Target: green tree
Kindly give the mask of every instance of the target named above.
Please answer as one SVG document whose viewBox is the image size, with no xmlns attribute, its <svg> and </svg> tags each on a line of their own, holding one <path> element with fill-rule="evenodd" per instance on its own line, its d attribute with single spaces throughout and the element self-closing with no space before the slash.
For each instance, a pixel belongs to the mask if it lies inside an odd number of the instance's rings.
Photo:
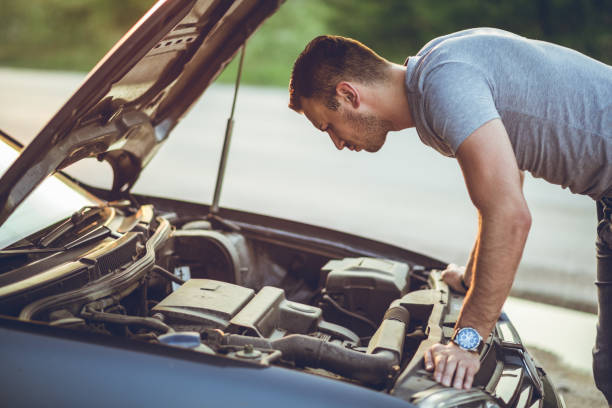
<svg viewBox="0 0 612 408">
<path fill-rule="evenodd" d="M 401 63 L 409 55 L 416 53 L 426 42 L 435 37 L 462 29 L 480 26 L 497 27 L 530 37 L 549 41 L 568 46 L 607 63 L 612 63 L 612 0 L 361 0 L 289 0 L 270 18 L 248 43 L 244 76 L 245 82 L 286 86 L 293 62 L 309 40 L 318 35 L 328 33 L 353 37 L 365 43 L 390 60 Z M 17 66 L 50 69 L 89 70 L 153 4 L 155 0 L 0 0 L 0 65 Z M 233 81 L 235 77 L 235 63 L 220 78 L 224 81 Z"/>
<path fill-rule="evenodd" d="M 327 23 L 333 33 L 353 37 L 365 43 L 389 59 L 401 61 L 408 55 L 413 54 L 432 38 L 462 29 L 484 26 L 501 28 L 524 36 L 553 42 L 573 48 L 607 63 L 612 63 L 612 2 L 605 0 L 526 0 L 504 1 L 482 0 L 393 0 L 357 2 L 350 0 L 328 0 L 334 12 Z"/>
</svg>

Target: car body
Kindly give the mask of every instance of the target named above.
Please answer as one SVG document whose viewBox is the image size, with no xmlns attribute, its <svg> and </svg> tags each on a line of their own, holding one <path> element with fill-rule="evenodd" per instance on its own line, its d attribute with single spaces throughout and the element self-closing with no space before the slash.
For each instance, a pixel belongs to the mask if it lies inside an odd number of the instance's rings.
<svg viewBox="0 0 612 408">
<path fill-rule="evenodd" d="M 472 390 L 457 390 L 438 385 L 423 367 L 423 353 L 433 344 L 450 339 L 463 300 L 440 279 L 443 262 L 412 251 L 346 233 L 272 217 L 196 203 L 132 194 L 131 188 L 155 152 L 167 141 L 173 128 L 261 23 L 282 4 L 277 0 L 178 0 L 158 2 L 94 68 L 82 85 L 25 149 L 3 133 L 2 162 L 9 163 L 0 180 L 0 341 L 3 351 L 1 400 L 12 406 L 102 406 L 191 404 L 217 406 L 292 406 L 549 407 L 564 406 L 542 368 L 531 358 L 510 321 L 503 313 L 481 352 L 481 367 Z M 111 190 L 94 189 L 61 172 L 69 165 L 90 156 L 109 162 L 115 174 Z"/>
</svg>

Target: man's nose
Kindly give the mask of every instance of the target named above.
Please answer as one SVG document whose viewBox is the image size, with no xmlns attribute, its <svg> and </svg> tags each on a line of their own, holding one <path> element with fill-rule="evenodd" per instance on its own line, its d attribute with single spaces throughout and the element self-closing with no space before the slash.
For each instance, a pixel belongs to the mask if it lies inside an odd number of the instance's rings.
<svg viewBox="0 0 612 408">
<path fill-rule="evenodd" d="M 329 135 L 336 148 L 339 150 L 341 150 L 345 147 L 345 143 L 344 140 L 341 139 L 329 132 Z"/>
</svg>

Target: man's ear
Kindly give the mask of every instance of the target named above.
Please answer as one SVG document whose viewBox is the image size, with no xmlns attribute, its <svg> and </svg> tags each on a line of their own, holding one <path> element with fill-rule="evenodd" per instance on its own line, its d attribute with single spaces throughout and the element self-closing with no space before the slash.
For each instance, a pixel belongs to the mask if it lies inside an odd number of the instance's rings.
<svg viewBox="0 0 612 408">
<path fill-rule="evenodd" d="M 344 100 L 348 103 L 354 108 L 358 108 L 360 104 L 360 96 L 359 92 L 351 83 L 345 81 L 339 82 L 336 87 L 336 92 L 339 97 Z"/>
</svg>

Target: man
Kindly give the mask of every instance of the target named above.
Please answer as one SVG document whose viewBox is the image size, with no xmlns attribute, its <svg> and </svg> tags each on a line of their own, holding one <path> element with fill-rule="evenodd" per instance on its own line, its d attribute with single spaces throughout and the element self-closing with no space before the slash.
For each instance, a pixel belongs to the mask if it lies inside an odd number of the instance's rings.
<svg viewBox="0 0 612 408">
<path fill-rule="evenodd" d="M 442 277 L 454 290 L 467 293 L 456 326 L 453 342 L 433 346 L 425 356 L 425 369 L 432 370 L 434 379 L 444 385 L 469 389 L 479 368 L 478 346 L 492 331 L 511 288 L 531 224 L 531 217 L 522 192 L 523 170 L 597 200 L 599 219 L 597 248 L 599 319 L 593 366 L 597 385 L 612 405 L 612 314 L 612 230 L 610 226 L 612 211 L 612 68 L 577 52 L 557 45 L 528 39 L 497 29 L 470 29 L 432 40 L 403 66 L 391 63 L 357 41 L 337 36 L 320 36 L 311 41 L 295 62 L 290 83 L 290 108 L 305 115 L 320 131 L 327 132 L 336 147 L 377 152 L 384 143 L 388 132 L 415 126 L 421 140 L 444 155 L 456 158 L 462 171 L 470 197 L 479 214 L 479 230 L 477 239 L 465 268 L 449 265 Z"/>
</svg>

